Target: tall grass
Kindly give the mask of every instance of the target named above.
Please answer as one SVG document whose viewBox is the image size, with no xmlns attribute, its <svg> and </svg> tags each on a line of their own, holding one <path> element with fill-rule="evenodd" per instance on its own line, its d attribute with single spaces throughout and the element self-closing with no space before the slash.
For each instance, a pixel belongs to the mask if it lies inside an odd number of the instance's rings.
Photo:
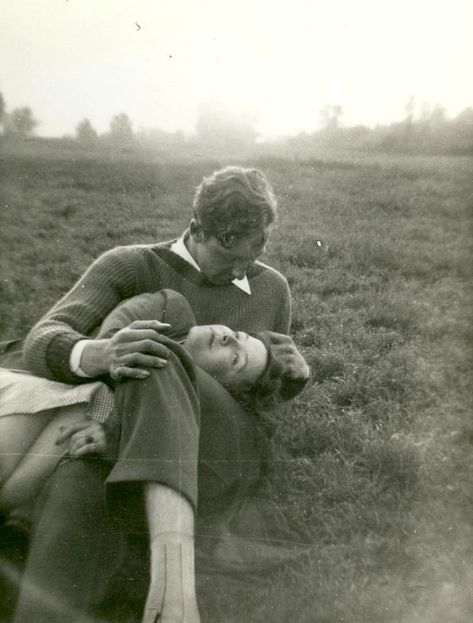
<svg viewBox="0 0 473 623">
<path fill-rule="evenodd" d="M 272 414 L 275 431 L 272 443 L 275 457 L 265 486 L 309 547 L 312 555 L 272 575 L 242 584 L 221 578 L 215 584 L 201 580 L 204 620 L 216 622 L 256 621 L 411 623 L 467 622 L 473 610 L 472 518 L 471 329 L 471 161 L 464 158 L 359 159 L 352 157 L 299 161 L 269 158 L 251 161 L 272 179 L 281 205 L 279 223 L 265 259 L 288 276 L 294 298 L 293 335 L 313 368 L 315 383 L 297 402 Z M 41 158 L 25 154 L 3 158 L 5 180 L 1 214 L 1 337 L 20 335 L 68 288 L 96 255 L 113 245 L 166 239 L 179 234 L 189 219 L 193 190 L 203 175 L 228 161 L 156 163 L 143 161 L 70 156 Z"/>
</svg>

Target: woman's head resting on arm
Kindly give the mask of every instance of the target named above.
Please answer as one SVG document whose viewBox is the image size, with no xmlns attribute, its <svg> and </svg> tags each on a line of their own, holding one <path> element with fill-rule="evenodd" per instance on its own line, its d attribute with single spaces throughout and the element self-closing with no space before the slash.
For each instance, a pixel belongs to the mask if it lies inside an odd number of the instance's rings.
<svg viewBox="0 0 473 623">
<path fill-rule="evenodd" d="M 183 345 L 198 365 L 216 379 L 238 398 L 246 398 L 257 399 L 260 404 L 273 402 L 278 399 L 287 400 L 296 396 L 304 387 L 309 377 L 309 368 L 290 337 L 268 331 L 251 334 L 240 331 L 234 331 L 223 325 L 199 325 L 191 329 Z"/>
</svg>

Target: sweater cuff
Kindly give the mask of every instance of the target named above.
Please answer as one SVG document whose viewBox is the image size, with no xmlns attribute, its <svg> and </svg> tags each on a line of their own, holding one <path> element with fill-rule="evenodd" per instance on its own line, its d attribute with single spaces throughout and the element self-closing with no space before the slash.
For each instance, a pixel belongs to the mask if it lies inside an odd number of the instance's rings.
<svg viewBox="0 0 473 623">
<path fill-rule="evenodd" d="M 90 382 L 90 378 L 82 377 L 73 372 L 70 366 L 71 356 L 71 352 L 75 345 L 80 341 L 84 341 L 90 339 L 77 333 L 65 333 L 57 336 L 51 341 L 47 349 L 46 356 L 46 362 L 47 366 L 54 378 L 62 382 L 78 384 L 76 383 Z"/>
<path fill-rule="evenodd" d="M 88 342 L 88 339 L 82 339 L 75 343 L 72 348 L 70 354 L 69 367 L 71 372 L 83 378 L 92 378 L 90 374 L 85 373 L 81 367 L 81 359 L 83 351 Z"/>
</svg>

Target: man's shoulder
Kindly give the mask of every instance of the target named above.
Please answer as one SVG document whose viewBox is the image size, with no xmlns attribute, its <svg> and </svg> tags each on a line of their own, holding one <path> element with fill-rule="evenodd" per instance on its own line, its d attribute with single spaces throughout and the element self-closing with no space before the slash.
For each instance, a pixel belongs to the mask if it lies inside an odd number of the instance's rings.
<svg viewBox="0 0 473 623">
<path fill-rule="evenodd" d="M 137 256 L 143 256 L 148 254 L 159 253 L 159 251 L 163 249 L 165 250 L 169 249 L 172 243 L 176 240 L 172 239 L 166 241 L 148 244 L 118 245 L 104 252 L 101 257 L 104 256 L 126 257 Z"/>
<path fill-rule="evenodd" d="M 128 245 L 120 245 L 114 248 L 117 249 L 123 249 L 128 250 L 131 252 L 151 250 L 162 248 L 168 248 L 176 241 L 176 237 L 165 241 L 149 243 L 134 244 Z"/>
<path fill-rule="evenodd" d="M 255 277 L 258 276 L 265 278 L 270 279 L 277 283 L 278 282 L 282 284 L 287 285 L 287 280 L 285 276 L 279 271 L 273 267 L 258 260 L 255 260 Z"/>
</svg>

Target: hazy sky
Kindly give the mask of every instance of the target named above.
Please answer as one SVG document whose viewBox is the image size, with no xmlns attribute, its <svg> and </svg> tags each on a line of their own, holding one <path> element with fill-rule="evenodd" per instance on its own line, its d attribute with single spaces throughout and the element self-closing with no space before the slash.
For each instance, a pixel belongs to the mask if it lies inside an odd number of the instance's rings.
<svg viewBox="0 0 473 623">
<path fill-rule="evenodd" d="M 245 109 L 257 117 L 257 127 L 264 136 L 315 130 L 320 123 L 319 110 L 326 104 L 338 104 L 344 107 L 344 123 L 373 125 L 401 119 L 410 96 L 414 94 L 419 113 L 425 102 L 444 106 L 450 116 L 473 104 L 473 0 L 198 0 L 3 0 L 0 4 L 0 88 L 9 110 L 28 104 L 41 123 L 37 131 L 43 135 L 72 134 L 77 123 L 86 116 L 100 132 L 105 131 L 113 114 L 124 111 L 130 115 L 135 127 L 151 127 L 192 132 L 197 118 L 199 101 L 216 100 L 237 113 Z"/>
</svg>

